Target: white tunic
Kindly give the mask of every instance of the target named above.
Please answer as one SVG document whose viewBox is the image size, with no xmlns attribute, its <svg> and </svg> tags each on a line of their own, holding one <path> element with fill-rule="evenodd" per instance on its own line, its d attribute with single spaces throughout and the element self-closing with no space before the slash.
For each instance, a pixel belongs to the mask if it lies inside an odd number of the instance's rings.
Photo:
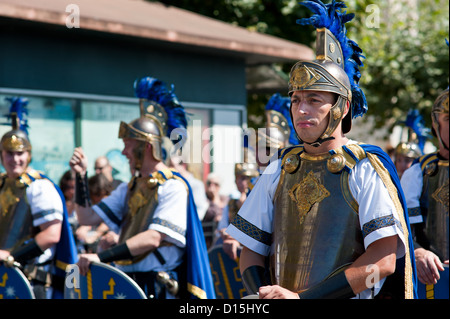
<svg viewBox="0 0 450 319">
<path fill-rule="evenodd" d="M 27 199 L 30 206 L 34 227 L 38 227 L 45 223 L 56 220 L 63 221 L 63 205 L 62 200 L 52 182 L 46 179 L 36 179 L 27 187 L 26 192 Z M 46 249 L 42 255 L 37 258 L 36 263 L 43 263 L 53 258 L 56 248 L 56 244 L 50 248 Z"/>
<path fill-rule="evenodd" d="M 401 185 L 405 195 L 406 203 L 408 209 L 415 208 L 420 208 L 420 199 L 422 191 L 423 185 L 423 175 L 420 163 L 415 163 L 403 173 L 401 180 Z M 423 215 L 417 215 L 415 216 L 409 216 L 409 220 L 410 224 L 413 224 L 423 222 Z"/>
<path fill-rule="evenodd" d="M 183 254 L 186 243 L 185 237 L 187 216 L 187 191 L 183 182 L 175 179 L 170 179 L 158 188 L 158 204 L 153 216 L 153 219 L 148 228 L 167 235 L 166 240 L 174 245 L 159 247 L 158 250 L 166 262 L 163 266 L 153 254 L 149 254 L 142 260 L 134 264 L 128 265 L 116 265 L 117 268 L 125 272 L 164 271 L 172 270 L 181 264 Z M 126 183 L 122 183 L 106 198 L 101 201 L 109 208 L 110 212 L 106 212 L 97 205 L 93 206 L 94 211 L 101 217 L 110 229 L 118 234 L 120 233 L 120 222 L 128 212 L 126 198 L 128 187 Z"/>
</svg>

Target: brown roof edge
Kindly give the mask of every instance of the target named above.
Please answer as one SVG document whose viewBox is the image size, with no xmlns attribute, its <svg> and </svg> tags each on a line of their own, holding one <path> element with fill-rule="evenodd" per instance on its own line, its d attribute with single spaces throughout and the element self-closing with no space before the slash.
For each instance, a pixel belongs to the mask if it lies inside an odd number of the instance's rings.
<svg viewBox="0 0 450 319">
<path fill-rule="evenodd" d="M 80 17 L 80 28 L 85 29 L 102 32 L 132 36 L 196 46 L 213 48 L 221 50 L 232 51 L 250 55 L 258 55 L 268 57 L 264 60 L 272 60 L 270 57 L 277 61 L 284 60 L 288 61 L 297 60 L 312 60 L 314 57 L 314 52 L 309 47 L 271 36 L 254 32 L 247 32 L 247 40 L 243 37 L 238 39 L 222 38 L 202 35 L 176 30 L 168 30 L 151 26 L 145 26 L 122 22 L 89 17 L 81 14 Z M 4 3 L 0 3 L 0 15 L 6 17 L 38 22 L 65 26 L 68 13 L 52 11 L 42 8 L 31 7 L 20 6 L 16 4 Z M 236 30 L 237 27 L 230 25 L 231 30 Z"/>
</svg>

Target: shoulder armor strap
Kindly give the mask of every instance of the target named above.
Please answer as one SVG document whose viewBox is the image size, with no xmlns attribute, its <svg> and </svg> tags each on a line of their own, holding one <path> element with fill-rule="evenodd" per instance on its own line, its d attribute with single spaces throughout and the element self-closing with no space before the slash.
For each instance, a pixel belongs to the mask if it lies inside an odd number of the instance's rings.
<svg viewBox="0 0 450 319">
<path fill-rule="evenodd" d="M 278 158 L 281 159 L 281 164 L 283 167 L 284 163 L 289 156 L 293 154 L 297 154 L 298 155 L 302 153 L 304 149 L 303 146 L 299 145 L 295 146 L 291 146 L 280 150 L 279 149 Z"/>
<path fill-rule="evenodd" d="M 28 186 L 33 182 L 38 179 L 43 179 L 42 175 L 37 171 L 33 170 L 30 171 L 22 174 L 19 178 L 21 182 Z"/>
<path fill-rule="evenodd" d="M 169 169 L 164 169 L 159 171 L 158 171 L 151 174 L 148 178 L 150 181 L 152 178 L 152 183 L 154 183 L 158 186 L 159 186 L 163 185 L 166 181 L 174 177 L 172 171 Z M 133 176 L 129 182 L 128 185 L 128 189 L 132 189 L 134 186 L 138 177 Z"/>
<path fill-rule="evenodd" d="M 175 179 L 181 181 L 184 185 L 188 193 L 189 193 L 189 188 L 185 179 L 181 177 L 181 174 L 180 174 L 175 170 L 168 168 L 156 172 L 152 174 L 151 173 L 151 178 L 153 178 L 157 180 L 159 186 L 163 185 L 167 180 L 171 179 Z"/>
<path fill-rule="evenodd" d="M 420 163 L 422 172 L 424 173 L 426 170 L 428 165 L 432 163 L 435 163 L 439 161 L 439 159 L 437 155 L 437 152 L 433 153 L 432 153 L 424 155 L 420 157 L 419 156 L 418 162 Z"/>
<path fill-rule="evenodd" d="M 165 183 L 168 180 L 174 177 L 172 170 L 168 169 L 164 169 L 151 174 L 151 177 L 155 178 L 158 182 L 160 186 L 161 185 Z"/>
<path fill-rule="evenodd" d="M 367 157 L 366 153 L 362 147 L 358 144 L 348 144 L 350 145 L 345 145 L 342 147 L 338 149 L 330 151 L 331 155 L 338 154 L 339 154 L 343 156 L 345 160 L 345 166 L 346 170 L 350 170 L 361 160 Z"/>
<path fill-rule="evenodd" d="M 281 159 L 282 159 L 289 155 L 294 153 L 297 154 L 301 153 L 303 150 L 303 146 L 301 145 L 297 145 L 295 146 L 291 146 L 278 150 L 278 158 Z"/>
</svg>

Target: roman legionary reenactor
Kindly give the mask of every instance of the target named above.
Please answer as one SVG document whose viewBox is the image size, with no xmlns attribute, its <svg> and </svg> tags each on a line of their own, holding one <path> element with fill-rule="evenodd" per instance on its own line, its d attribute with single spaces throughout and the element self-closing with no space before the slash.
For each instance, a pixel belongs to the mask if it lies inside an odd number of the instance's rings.
<svg viewBox="0 0 450 319">
<path fill-rule="evenodd" d="M 96 262 L 111 263 L 137 282 L 148 298 L 214 298 L 214 291 L 203 234 L 189 184 L 178 172 L 170 169 L 165 165 L 162 144 L 164 138 L 170 138 L 174 144 L 181 143 L 178 136 L 185 134 L 187 122 L 184 110 L 173 91 L 168 88 L 164 82 L 154 78 L 146 77 L 135 83 L 136 95 L 139 99 L 140 117 L 128 123 L 120 122 L 119 136 L 124 142 L 123 154 L 127 157 L 133 177 L 130 182 L 119 185 L 114 192 L 96 205 L 91 206 L 88 200 L 87 177 L 87 160 L 82 148 L 76 148 L 69 164 L 76 172 L 76 210 L 80 224 L 96 225 L 103 221 L 113 231 L 119 234 L 118 244 L 96 254 L 81 254 L 79 264 L 81 274 L 86 274 L 92 261 Z M 167 285 L 168 281 L 179 283 L 179 289 L 173 289 L 174 285 Z M 163 273 L 166 280 L 160 280 Z"/>
<path fill-rule="evenodd" d="M 67 265 L 76 262 L 76 250 L 72 233 L 69 224 L 64 198 L 58 186 L 40 172 L 32 169 L 29 165 L 32 158 L 32 146 L 29 139 L 27 130 L 26 107 L 28 102 L 25 98 L 15 97 L 8 99 L 11 104 L 9 116 L 12 122 L 12 129 L 3 135 L 0 143 L 1 157 L 1 162 L 6 172 L 1 174 L 0 179 L 0 261 L 4 260 L 5 265 L 13 266 L 17 265 L 21 268 L 33 287 L 34 296 L 39 299 L 63 298 L 65 271 Z"/>
<path fill-rule="evenodd" d="M 405 194 L 411 226 L 414 231 L 415 239 L 415 251 L 418 279 L 425 287 L 421 298 L 431 298 L 435 294 L 433 286 L 437 284 L 436 299 L 439 295 L 443 298 L 448 299 L 449 288 L 448 275 L 449 249 L 449 121 L 449 90 L 445 89 L 439 96 L 434 103 L 432 110 L 432 132 L 437 137 L 439 144 L 439 149 L 435 152 L 419 157 L 409 169 L 405 171 L 401 181 Z M 441 279 L 442 271 L 446 271 L 447 279 Z"/>
<path fill-rule="evenodd" d="M 347 38 L 345 24 L 355 15 L 343 13 L 344 3 L 334 1 L 326 5 L 317 0 L 302 3 L 316 13 L 312 18 L 298 20 L 301 25 L 313 24 L 317 31 L 315 61 L 299 61 L 291 69 L 288 93 L 291 99 L 290 114 L 294 128 L 302 144 L 285 148 L 279 152 L 279 158 L 266 168 L 227 231 L 234 238 L 244 245 L 240 258 L 240 267 L 244 284 L 249 293 L 258 294 L 260 299 L 283 298 L 317 299 L 326 298 L 373 298 L 386 288 L 390 298 L 414 298 L 415 269 L 408 221 L 402 193 L 394 166 L 387 154 L 378 147 L 350 140 L 344 135 L 351 130 L 352 118 L 363 115 L 367 110 L 366 98 L 359 86 L 362 51 L 355 42 Z M 265 264 L 265 257 L 270 257 L 269 270 Z M 394 276 L 396 284 L 385 286 Z M 266 282 L 267 269 L 272 282 Z"/>
</svg>

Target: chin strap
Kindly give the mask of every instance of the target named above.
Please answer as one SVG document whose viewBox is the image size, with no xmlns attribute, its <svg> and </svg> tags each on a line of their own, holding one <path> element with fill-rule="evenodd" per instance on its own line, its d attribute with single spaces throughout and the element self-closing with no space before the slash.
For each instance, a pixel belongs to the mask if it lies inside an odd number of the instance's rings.
<svg viewBox="0 0 450 319">
<path fill-rule="evenodd" d="M 335 139 L 335 138 L 331 136 L 329 137 L 324 139 L 320 138 L 319 138 L 314 142 L 311 143 L 307 142 L 301 140 L 301 142 L 312 146 L 314 147 L 318 147 L 322 145 L 322 143 L 323 143 L 327 141 Z"/>
</svg>

